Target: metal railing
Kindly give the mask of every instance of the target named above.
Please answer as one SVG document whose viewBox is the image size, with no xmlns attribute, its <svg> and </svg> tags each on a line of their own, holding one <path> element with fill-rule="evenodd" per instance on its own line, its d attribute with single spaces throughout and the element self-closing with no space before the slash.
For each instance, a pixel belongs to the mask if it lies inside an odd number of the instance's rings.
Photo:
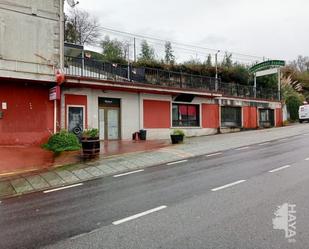
<svg viewBox="0 0 309 249">
<path fill-rule="evenodd" d="M 65 74 L 71 76 L 76 76 L 117 81 L 125 81 L 135 83 L 140 83 L 172 88 L 181 89 L 199 90 L 220 93 L 226 96 L 230 96 L 276 100 L 278 100 L 278 94 L 277 89 L 272 88 L 270 89 L 265 89 L 259 88 L 255 90 L 253 86 L 249 86 L 232 83 L 224 83 L 219 79 L 211 77 L 190 74 L 181 72 L 177 72 L 145 67 L 136 67 L 101 61 L 90 59 L 86 59 L 65 56 Z"/>
</svg>

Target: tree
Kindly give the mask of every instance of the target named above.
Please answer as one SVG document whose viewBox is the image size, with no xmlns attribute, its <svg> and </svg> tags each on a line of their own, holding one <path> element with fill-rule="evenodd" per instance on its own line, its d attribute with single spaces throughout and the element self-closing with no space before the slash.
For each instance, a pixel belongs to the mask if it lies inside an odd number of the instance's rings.
<svg viewBox="0 0 309 249">
<path fill-rule="evenodd" d="M 82 45 L 96 45 L 99 41 L 101 34 L 101 28 L 98 19 L 94 17 L 91 17 L 87 11 L 81 10 L 77 8 L 73 8 L 70 12 L 65 18 L 65 41 L 71 43 Z"/>
<path fill-rule="evenodd" d="M 222 64 L 223 67 L 225 67 L 229 68 L 233 66 L 232 57 L 232 53 L 225 52 L 225 54 Z"/>
<path fill-rule="evenodd" d="M 174 53 L 173 49 L 172 48 L 171 42 L 167 41 L 165 44 L 165 63 L 168 64 L 174 64 L 175 62 L 175 57 L 173 53 Z"/>
<path fill-rule="evenodd" d="M 206 61 L 206 66 L 208 67 L 212 67 L 212 58 L 211 54 L 209 54 Z"/>
<path fill-rule="evenodd" d="M 139 60 L 144 61 L 154 61 L 155 59 L 154 49 L 148 44 L 146 40 L 143 40 L 141 44 L 141 54 L 140 52 Z"/>
<path fill-rule="evenodd" d="M 121 42 L 116 39 L 112 40 L 108 37 L 110 36 L 105 36 L 104 40 L 101 41 L 101 46 L 103 50 L 102 53 L 104 60 L 106 60 L 112 62 L 123 63 L 125 62 L 125 58 L 124 43 Z"/>
<path fill-rule="evenodd" d="M 302 73 L 303 72 L 307 72 L 305 71 L 309 72 L 309 57 L 307 56 L 303 56 L 299 55 L 296 60 L 295 60 L 291 62 L 291 66 L 292 66 L 298 70 L 298 71 Z"/>
</svg>

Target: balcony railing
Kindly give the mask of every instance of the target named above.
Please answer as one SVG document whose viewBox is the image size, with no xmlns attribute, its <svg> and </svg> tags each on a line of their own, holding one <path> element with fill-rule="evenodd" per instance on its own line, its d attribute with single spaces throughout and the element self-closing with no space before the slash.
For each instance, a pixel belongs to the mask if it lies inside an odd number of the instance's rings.
<svg viewBox="0 0 309 249">
<path fill-rule="evenodd" d="M 226 96 L 245 97 L 263 99 L 278 100 L 278 94 L 277 89 L 270 88 L 266 89 L 259 88 L 255 90 L 253 86 L 249 86 L 232 83 L 223 83 L 220 79 L 216 79 L 212 77 L 170 71 L 146 67 L 135 67 L 106 62 L 90 59 L 85 59 L 65 56 L 65 74 L 71 76 L 77 76 L 96 79 L 116 81 L 148 84 L 156 86 L 180 89 L 185 89 L 207 91 L 216 93 L 220 93 Z"/>
</svg>

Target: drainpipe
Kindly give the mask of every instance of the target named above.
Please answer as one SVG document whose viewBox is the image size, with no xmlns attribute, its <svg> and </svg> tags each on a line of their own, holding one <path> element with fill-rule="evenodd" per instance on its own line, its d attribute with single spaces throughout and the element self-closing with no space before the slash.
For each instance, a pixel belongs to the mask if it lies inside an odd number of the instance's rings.
<svg viewBox="0 0 309 249">
<path fill-rule="evenodd" d="M 278 100 L 281 101 L 281 70 L 282 69 L 278 68 Z"/>
<path fill-rule="evenodd" d="M 59 66 L 62 71 L 64 67 L 64 0 L 60 0 L 60 33 L 59 37 L 60 39 L 60 47 L 59 51 L 60 55 L 60 61 Z"/>
<path fill-rule="evenodd" d="M 221 111 L 222 103 L 221 98 L 218 99 L 219 111 L 219 126 L 217 130 L 218 134 L 221 134 Z"/>
<path fill-rule="evenodd" d="M 60 44 L 59 49 L 59 62 L 58 66 L 63 73 L 64 65 L 64 0 L 59 0 L 59 40 Z M 57 100 L 54 100 L 54 134 L 57 133 Z"/>
</svg>

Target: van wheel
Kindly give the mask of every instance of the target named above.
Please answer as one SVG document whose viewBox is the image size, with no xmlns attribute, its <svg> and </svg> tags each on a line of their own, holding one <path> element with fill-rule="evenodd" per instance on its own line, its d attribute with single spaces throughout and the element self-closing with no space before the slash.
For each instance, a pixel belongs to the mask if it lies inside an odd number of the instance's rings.
<svg viewBox="0 0 309 249">
<path fill-rule="evenodd" d="M 303 123 L 303 120 L 299 120 L 299 123 Z"/>
</svg>

